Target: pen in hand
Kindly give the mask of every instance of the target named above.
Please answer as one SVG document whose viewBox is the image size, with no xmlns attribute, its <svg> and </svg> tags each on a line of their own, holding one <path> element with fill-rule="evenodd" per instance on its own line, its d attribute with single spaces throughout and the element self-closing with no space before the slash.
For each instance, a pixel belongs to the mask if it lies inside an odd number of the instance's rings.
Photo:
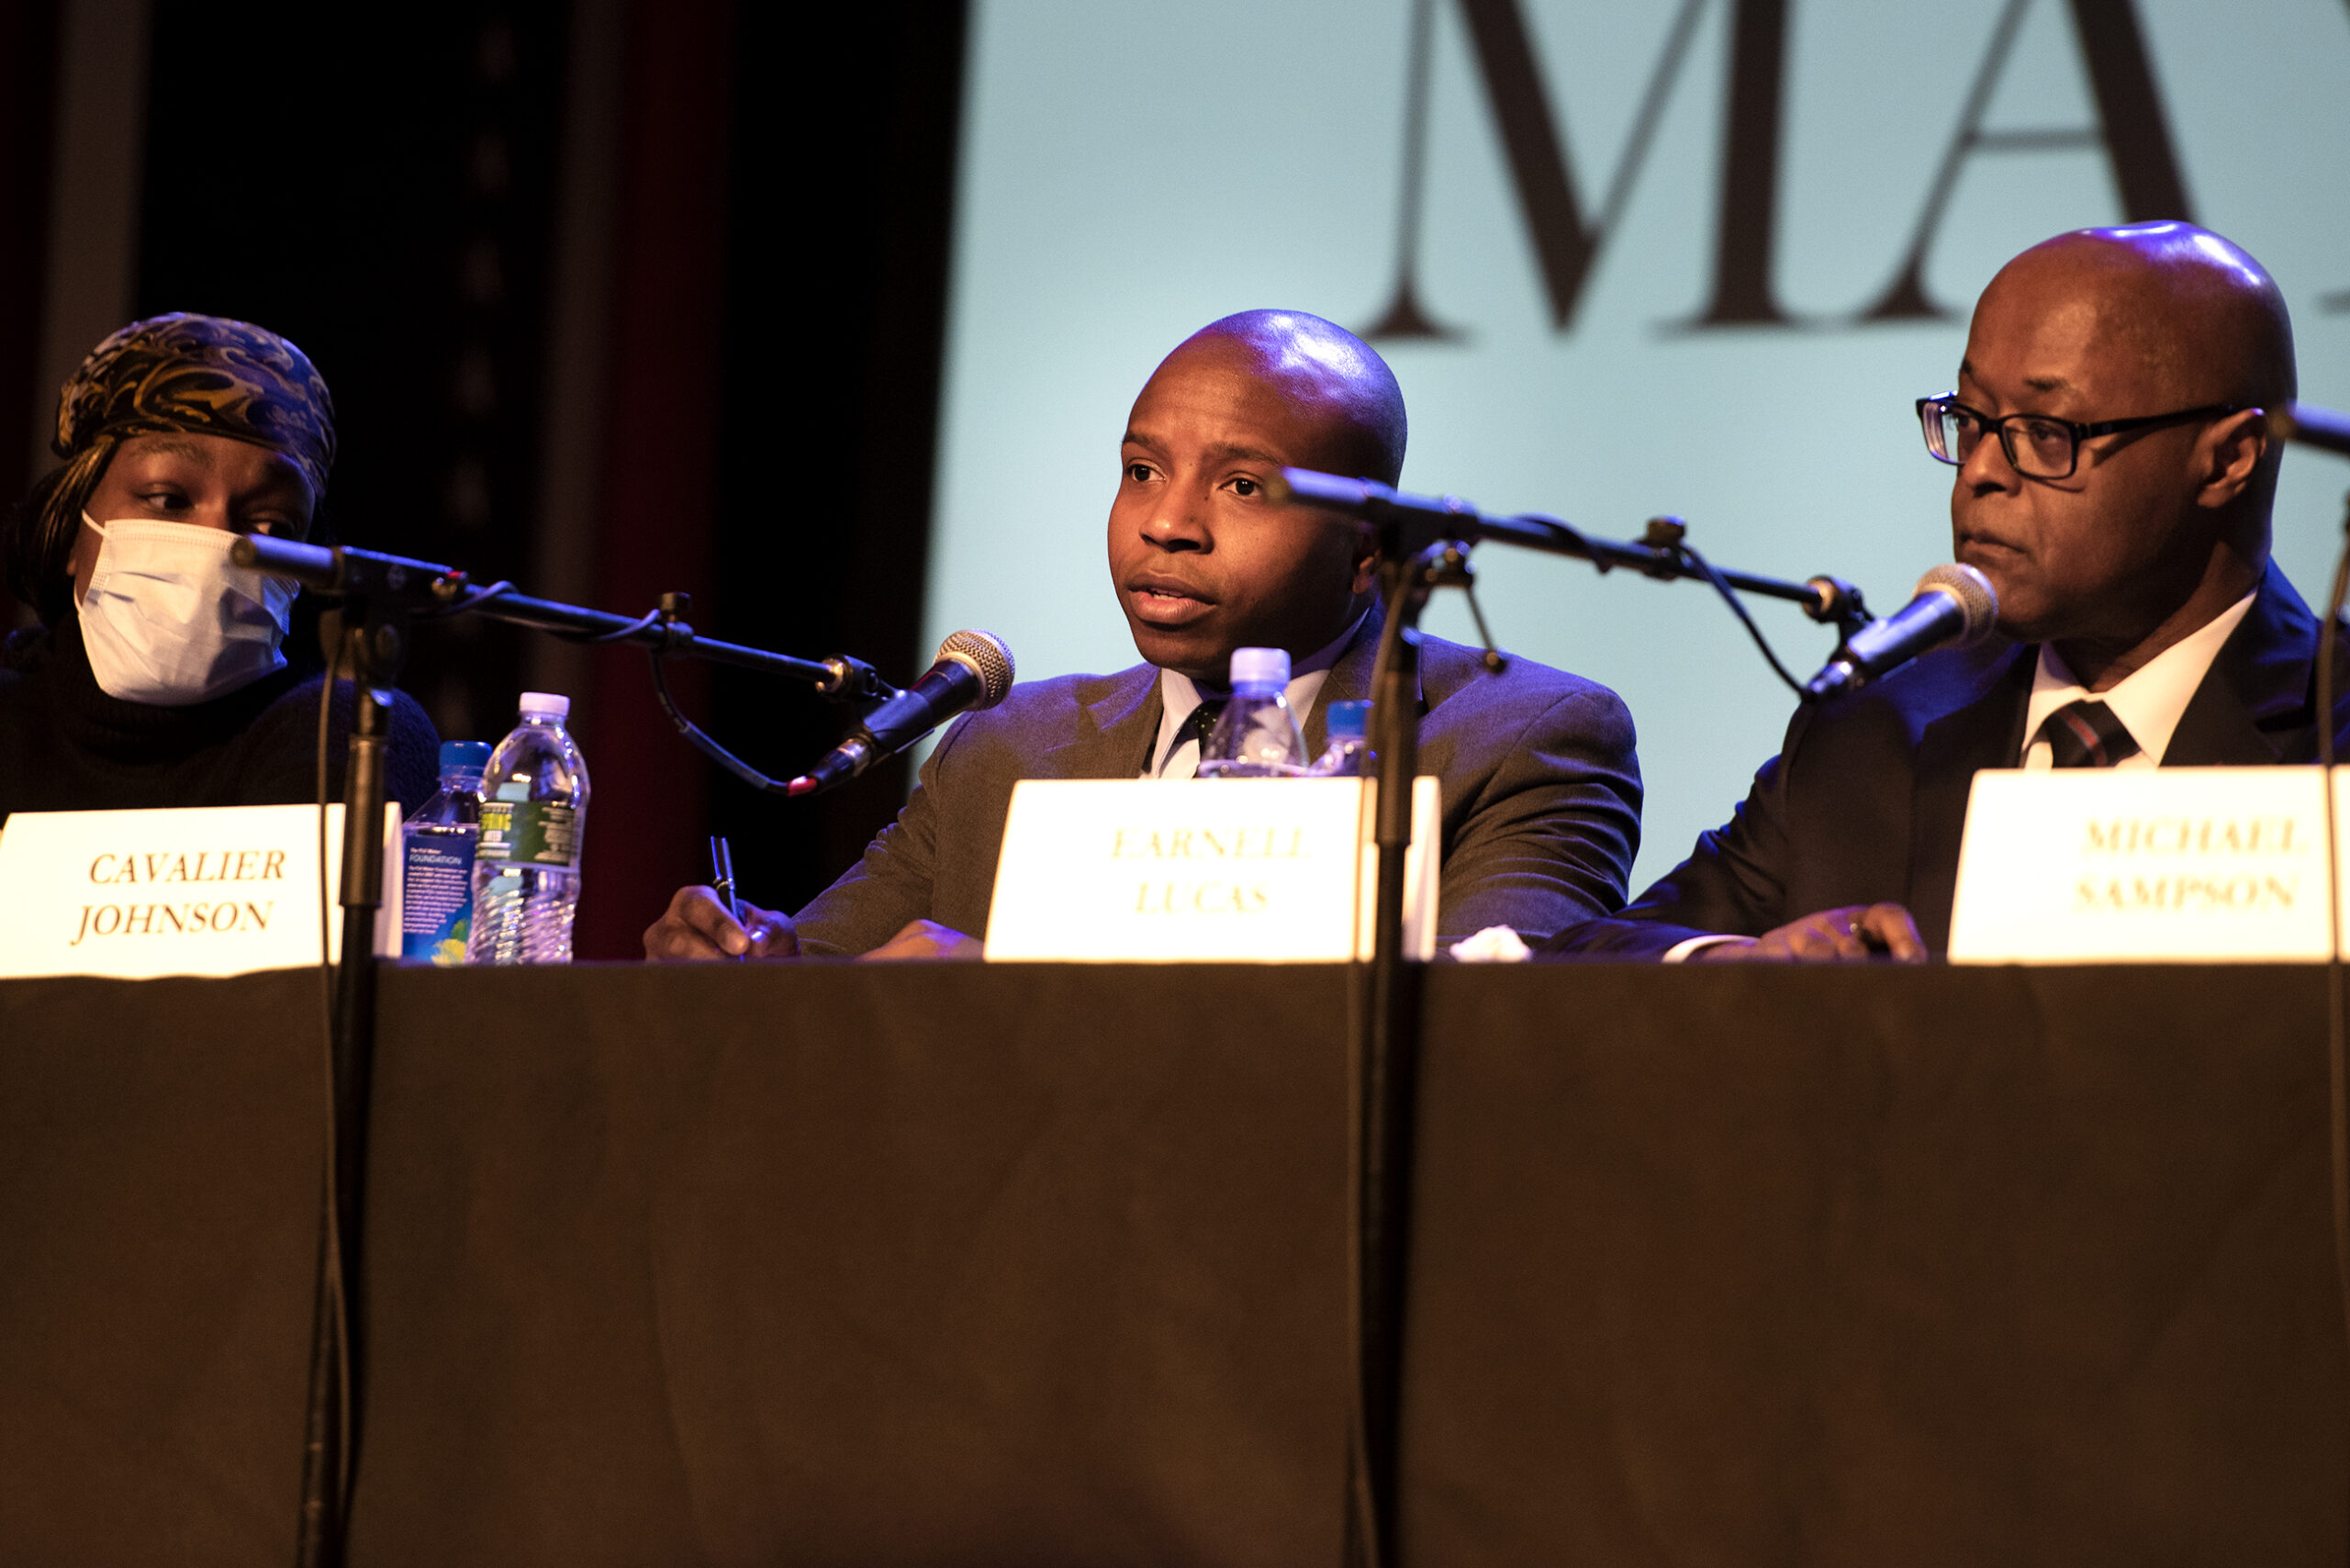
<svg viewBox="0 0 2350 1568">
<path fill-rule="evenodd" d="M 734 877 L 728 841 L 723 835 L 713 835 L 710 841 L 714 890 L 722 906 L 738 925 L 742 924 L 742 913 L 735 891 Z M 737 962 L 744 961 L 748 956 L 747 946 L 744 952 L 734 956 Z"/>
</svg>

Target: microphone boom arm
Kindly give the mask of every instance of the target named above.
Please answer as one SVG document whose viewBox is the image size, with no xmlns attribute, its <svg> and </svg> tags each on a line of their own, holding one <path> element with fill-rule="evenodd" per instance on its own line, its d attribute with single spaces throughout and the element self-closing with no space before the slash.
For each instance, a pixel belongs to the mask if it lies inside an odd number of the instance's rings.
<svg viewBox="0 0 2350 1568">
<path fill-rule="evenodd" d="M 1411 554 L 1442 539 L 1472 545 L 1487 540 L 1591 563 L 1603 574 L 1622 566 L 1658 580 L 1694 578 L 1742 592 L 1794 602 L 1813 621 L 1836 626 L 1845 638 L 1873 620 L 1856 587 L 1834 577 L 1818 576 L 1800 583 L 1709 566 L 1682 543 L 1679 519 L 1652 519 L 1645 541 L 1637 543 L 1594 537 L 1557 518 L 1543 514 L 1494 515 L 1455 497 L 1434 498 L 1401 492 L 1379 482 L 1285 467 L 1270 488 L 1274 501 L 1342 512 L 1399 534 L 1398 547 Z"/>
<path fill-rule="evenodd" d="M 359 595 L 387 610 L 417 616 L 477 615 L 584 642 L 634 644 L 663 656 L 689 656 L 798 680 L 845 700 L 890 693 L 868 666 L 853 659 L 809 660 L 703 637 L 681 618 L 690 602 L 685 595 L 665 596 L 665 609 L 636 618 L 524 596 L 504 582 L 476 588 L 461 568 L 342 546 L 323 547 L 263 535 L 244 535 L 230 547 L 232 561 L 329 595 Z M 677 599 L 676 615 L 667 613 L 666 598 Z"/>
<path fill-rule="evenodd" d="M 685 619 L 691 599 L 685 593 L 664 593 L 656 610 L 636 618 L 520 595 L 508 581 L 476 587 L 462 568 L 349 547 L 315 545 L 258 534 L 241 536 L 230 548 L 234 564 L 301 584 L 321 593 L 364 599 L 379 611 L 403 617 L 438 618 L 467 613 L 531 628 L 579 643 L 634 644 L 649 652 L 657 700 L 681 736 L 713 761 L 755 789 L 780 795 L 791 793 L 788 781 L 772 778 L 731 753 L 679 711 L 666 688 L 663 661 L 682 655 L 804 682 L 832 700 L 878 705 L 901 694 L 867 663 L 845 655 L 809 660 L 701 636 Z"/>
<path fill-rule="evenodd" d="M 2297 402 L 2269 414 L 2273 432 L 2280 439 L 2303 444 L 2344 457 L 2350 457 L 2350 416 L 2318 405 Z"/>
</svg>

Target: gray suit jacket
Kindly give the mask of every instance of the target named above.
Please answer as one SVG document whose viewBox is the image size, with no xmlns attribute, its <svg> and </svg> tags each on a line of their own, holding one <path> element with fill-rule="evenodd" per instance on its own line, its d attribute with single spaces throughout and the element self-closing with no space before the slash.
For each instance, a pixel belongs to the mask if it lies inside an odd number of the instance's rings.
<svg viewBox="0 0 2350 1568">
<path fill-rule="evenodd" d="M 1511 924 L 1536 943 L 1578 922 L 1614 913 L 1622 904 L 1638 843 L 1641 794 L 1630 715 L 1608 689 L 1526 659 L 1513 659 L 1500 677 L 1483 671 L 1478 652 L 1429 636 L 1422 650 L 1420 768 L 1442 780 L 1440 940 L 1451 941 L 1493 924 Z M 1013 784 L 1024 778 L 1136 778 L 1147 767 L 1162 712 L 1158 669 L 1144 664 L 1112 676 L 1074 676 L 1016 686 L 999 708 L 957 719 L 924 765 L 909 803 L 851 869 L 796 916 L 803 950 L 820 954 L 858 954 L 881 945 L 910 921 L 924 917 L 982 938 L 987 927 L 1001 841 Z M 1380 620 L 1374 611 L 1326 680 L 1305 729 L 1309 751 L 1320 751 L 1328 702 L 1368 696 Z"/>
</svg>

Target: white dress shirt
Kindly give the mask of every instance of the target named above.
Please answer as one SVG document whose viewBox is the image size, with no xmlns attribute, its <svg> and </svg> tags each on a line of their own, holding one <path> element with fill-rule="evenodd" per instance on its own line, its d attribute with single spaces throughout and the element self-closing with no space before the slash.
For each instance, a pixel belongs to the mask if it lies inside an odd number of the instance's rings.
<svg viewBox="0 0 2350 1568">
<path fill-rule="evenodd" d="M 1159 670 L 1163 716 L 1153 749 L 1155 766 L 1145 768 L 1142 777 L 1185 780 L 1195 777 L 1201 745 L 1195 736 L 1186 736 L 1181 745 L 1169 749 L 1175 736 L 1203 700 L 1203 692 L 1190 678 L 1171 669 Z M 1345 653 L 1367 621 L 1367 611 L 1336 640 L 1296 666 L 1283 694 L 1302 734 L 1329 671 Z"/>
<path fill-rule="evenodd" d="M 2221 647 L 2252 606 L 2256 591 L 2245 596 L 2198 631 L 2164 651 L 2104 693 L 2087 691 L 2051 644 L 2042 644 L 2024 726 L 2026 745 L 2020 765 L 2024 770 L 2047 770 L 2053 767 L 2053 748 L 2041 731 L 2049 716 L 2075 700 L 2101 700 L 2127 728 L 2141 750 L 2111 766 L 2123 769 L 2150 769 L 2157 767 L 2186 709 Z"/>
<path fill-rule="evenodd" d="M 2093 694 L 2083 686 L 2050 644 L 2042 644 L 2025 721 L 2026 747 L 2018 766 L 2026 770 L 2047 770 L 2053 767 L 2053 747 L 2041 731 L 2049 716 L 2075 700 L 2101 700 L 2125 726 L 2141 749 L 2113 766 L 2118 768 L 2157 767 L 2189 702 L 2205 678 L 2221 647 L 2248 612 L 2257 593 L 2255 588 L 2192 634 L 2169 647 L 2105 692 Z M 1688 938 L 1667 951 L 1663 962 L 1680 963 L 1702 948 L 1725 943 L 1751 943 L 1751 937 L 1711 935 Z"/>
</svg>

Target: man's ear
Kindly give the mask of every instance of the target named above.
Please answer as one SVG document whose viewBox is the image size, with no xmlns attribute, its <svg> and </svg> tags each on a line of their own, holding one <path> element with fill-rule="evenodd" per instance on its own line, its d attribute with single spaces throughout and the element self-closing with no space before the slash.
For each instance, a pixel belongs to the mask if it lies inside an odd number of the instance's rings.
<svg viewBox="0 0 2350 1568">
<path fill-rule="evenodd" d="M 2197 503 L 2206 508 L 2224 508 L 2244 494 L 2270 447 L 2271 435 L 2264 410 L 2253 408 L 2226 417 L 2210 426 L 2197 449 L 2197 460 L 2200 466 Z"/>
<path fill-rule="evenodd" d="M 1351 591 L 1355 597 L 1372 591 L 1376 588 L 1379 554 L 1375 534 L 1368 525 L 1363 525 L 1358 534 L 1355 559 L 1355 572 Z"/>
</svg>

